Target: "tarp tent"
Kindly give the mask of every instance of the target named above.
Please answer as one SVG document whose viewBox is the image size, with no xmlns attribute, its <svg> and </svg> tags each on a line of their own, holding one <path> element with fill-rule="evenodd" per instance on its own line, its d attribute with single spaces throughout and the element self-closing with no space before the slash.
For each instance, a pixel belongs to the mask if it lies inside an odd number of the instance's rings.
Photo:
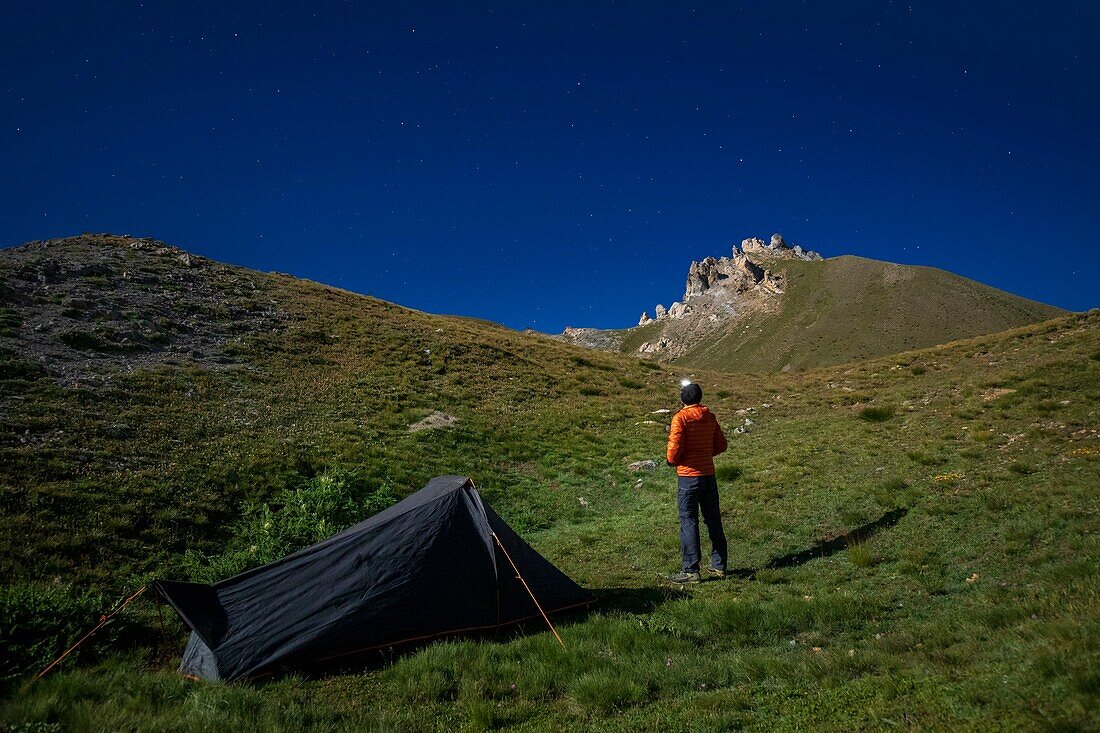
<svg viewBox="0 0 1100 733">
<path fill-rule="evenodd" d="M 541 615 L 509 562 L 513 561 L 543 610 L 551 613 L 590 604 L 594 598 L 529 546 L 484 502 L 468 477 L 440 475 L 407 499 L 321 542 L 272 563 L 210 585 L 159 580 L 153 584 L 192 630 L 180 668 L 183 673 L 210 679 L 255 679 L 282 671 L 323 669 L 355 655 L 448 635 L 491 630 Z"/>
</svg>

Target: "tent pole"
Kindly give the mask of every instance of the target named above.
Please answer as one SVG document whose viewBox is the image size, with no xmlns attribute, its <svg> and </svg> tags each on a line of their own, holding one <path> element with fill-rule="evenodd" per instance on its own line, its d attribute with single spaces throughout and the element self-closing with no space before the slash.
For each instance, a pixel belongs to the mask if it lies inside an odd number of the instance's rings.
<svg viewBox="0 0 1100 733">
<path fill-rule="evenodd" d="M 546 613 L 538 602 L 535 596 L 511 558 L 503 544 L 495 532 L 491 534 L 500 548 L 519 579 L 525 588 L 560 645 L 564 648 L 564 643 Z"/>
</svg>

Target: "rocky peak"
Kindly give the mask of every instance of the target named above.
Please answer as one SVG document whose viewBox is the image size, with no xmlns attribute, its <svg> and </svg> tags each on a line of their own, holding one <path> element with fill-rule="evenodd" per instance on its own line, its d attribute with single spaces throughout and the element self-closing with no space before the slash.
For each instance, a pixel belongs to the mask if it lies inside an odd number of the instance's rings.
<svg viewBox="0 0 1100 733">
<path fill-rule="evenodd" d="M 805 249 L 799 245 L 789 245 L 780 233 L 776 233 L 771 236 L 770 240 L 767 244 L 760 238 L 752 237 L 744 239 L 741 243 L 741 251 L 746 254 L 763 254 L 774 258 L 791 259 L 798 259 L 808 261 L 820 261 L 822 258 L 818 253 Z M 733 254 L 737 255 L 737 249 L 735 245 Z"/>
<path fill-rule="evenodd" d="M 690 266 L 685 289 L 684 301 L 687 301 L 699 296 L 720 283 L 739 294 L 757 286 L 767 278 L 769 273 L 744 255 L 736 252 L 732 258 L 724 257 L 720 258 L 708 257 L 698 262 L 692 262 Z"/>
<path fill-rule="evenodd" d="M 638 353 L 672 359 L 715 331 L 752 313 L 775 313 L 781 305 L 778 297 L 785 289 L 784 260 L 816 261 L 823 259 L 817 253 L 787 243 L 781 234 L 775 233 L 768 242 L 755 237 L 744 239 L 739 248 L 735 244 L 729 257 L 708 257 L 690 264 L 683 298 L 666 308 L 663 304 L 655 305 L 653 319 L 647 311 L 641 314 L 636 327 L 652 326 L 655 337 L 638 348 Z M 615 350 L 623 344 L 622 331 L 567 328 L 559 338 L 588 347 Z"/>
<path fill-rule="evenodd" d="M 679 320 L 696 313 L 713 316 L 715 309 L 727 315 L 738 310 L 733 306 L 749 294 L 766 298 L 783 293 L 783 276 L 772 272 L 768 267 L 774 267 L 779 260 L 796 260 L 813 261 L 822 260 L 821 256 L 798 245 L 789 245 L 781 234 L 772 234 L 769 243 L 755 237 L 743 239 L 740 249 L 734 245 L 731 257 L 707 257 L 690 265 L 682 301 L 675 302 L 667 309 L 659 303 L 655 309 L 655 319 L 650 319 L 647 313 L 643 313 L 638 325 L 642 326 L 655 321 Z M 719 300 L 712 303 L 713 298 L 701 300 L 702 296 L 711 294 Z"/>
</svg>

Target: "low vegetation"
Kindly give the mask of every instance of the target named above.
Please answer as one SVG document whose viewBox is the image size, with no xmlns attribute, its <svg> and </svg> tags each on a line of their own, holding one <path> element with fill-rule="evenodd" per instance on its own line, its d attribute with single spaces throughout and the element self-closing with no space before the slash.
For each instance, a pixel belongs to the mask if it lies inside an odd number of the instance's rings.
<svg viewBox="0 0 1100 733">
<path fill-rule="evenodd" d="M 837 256 L 819 263 L 785 259 L 774 264 L 787 278 L 779 314 L 758 314 L 706 339 L 676 361 L 686 365 L 732 371 L 772 371 L 813 368 L 915 349 L 984 333 L 992 333 L 1062 315 L 1065 311 L 1001 291 L 936 268 L 901 265 L 851 256 Z M 624 343 L 635 348 L 647 339 L 632 335 Z M 914 363 L 912 373 L 919 377 L 927 367 Z"/>
<path fill-rule="evenodd" d="M 0 653 L 4 683 L 0 722 L 13 730 L 468 730 L 495 729 L 639 730 L 968 728 L 1085 730 L 1100 727 L 1100 562 L 1095 527 L 1100 469 L 1100 315 L 1081 315 L 930 349 L 818 370 L 763 377 L 695 372 L 731 440 L 717 470 L 734 567 L 729 578 L 684 589 L 663 586 L 656 577 L 679 566 L 673 474 L 663 463 L 665 408 L 674 407 L 679 371 L 626 356 L 590 352 L 476 321 L 429 316 L 282 276 L 266 279 L 287 328 L 240 339 L 230 369 L 185 362 L 121 374 L 97 384 L 63 385 L 10 350 L 0 363 L 0 570 L 8 581 L 0 596 Z M 187 630 L 143 598 L 47 678 L 22 691 L 23 682 L 114 604 L 152 577 L 212 580 L 277 555 L 367 516 L 443 473 L 471 475 L 486 498 L 534 547 L 599 597 L 594 611 L 558 619 L 565 649 L 537 624 L 499 636 L 438 642 L 360 669 L 316 679 L 284 678 L 257 685 L 190 682 L 173 672 Z M 798 555 L 901 507 L 905 516 L 828 555 Z M 437 410 L 457 418 L 449 427 L 409 432 L 408 427 Z M 629 462 L 657 460 L 655 473 L 631 473 Z M 863 416 L 869 407 L 891 406 L 882 419 Z M 752 428 L 735 435 L 747 412 Z"/>
</svg>

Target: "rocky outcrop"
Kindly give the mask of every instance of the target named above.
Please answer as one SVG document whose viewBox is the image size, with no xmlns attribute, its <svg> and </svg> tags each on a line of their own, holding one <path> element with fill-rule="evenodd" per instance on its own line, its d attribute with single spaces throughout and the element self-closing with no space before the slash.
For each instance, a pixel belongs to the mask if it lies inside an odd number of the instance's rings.
<svg viewBox="0 0 1100 733">
<path fill-rule="evenodd" d="M 771 235 L 770 241 L 766 243 L 761 239 L 753 237 L 744 239 L 741 243 L 741 251 L 748 255 L 756 254 L 781 259 L 798 259 L 808 261 L 820 261 L 822 258 L 818 253 L 805 249 L 799 245 L 789 245 L 780 233 Z"/>
<path fill-rule="evenodd" d="M 676 302 L 667 310 L 661 305 L 656 305 L 656 319 L 649 319 L 645 313 L 639 326 L 661 319 L 681 319 L 700 309 L 694 308 L 691 302 L 718 287 L 728 295 L 741 295 L 754 291 L 777 295 L 783 293 L 782 276 L 773 273 L 767 266 L 774 266 L 780 259 L 812 261 L 823 259 L 816 252 L 808 251 L 797 245 L 790 247 L 779 233 L 772 235 L 770 242 L 766 243 L 760 238 L 748 238 L 742 241 L 740 250 L 734 245 L 731 257 L 708 257 L 690 264 L 683 300 Z M 753 255 L 761 262 L 753 261 Z"/>
<path fill-rule="evenodd" d="M 638 327 L 660 324 L 659 334 L 637 347 L 636 354 L 672 360 L 714 333 L 752 313 L 777 313 L 785 284 L 784 261 L 820 261 L 821 256 L 798 245 L 789 245 L 781 234 L 775 233 L 768 242 L 755 237 L 744 239 L 738 248 L 735 244 L 729 257 L 709 257 L 690 263 L 683 298 L 667 308 L 660 303 L 655 306 L 653 319 L 644 311 L 637 322 Z M 567 328 L 558 338 L 593 348 L 620 350 L 627 331 Z"/>
<path fill-rule="evenodd" d="M 685 289 L 684 302 L 690 301 L 715 287 L 720 286 L 737 293 L 743 293 L 758 287 L 764 286 L 779 292 L 778 283 L 769 271 L 752 262 L 748 257 L 734 248 L 733 258 L 724 257 L 720 258 L 708 257 L 701 261 L 691 263 Z"/>
<path fill-rule="evenodd" d="M 625 331 L 618 330 L 566 327 L 561 335 L 554 337 L 560 340 L 589 348 L 607 351 L 618 351 L 622 344 Z"/>
</svg>

